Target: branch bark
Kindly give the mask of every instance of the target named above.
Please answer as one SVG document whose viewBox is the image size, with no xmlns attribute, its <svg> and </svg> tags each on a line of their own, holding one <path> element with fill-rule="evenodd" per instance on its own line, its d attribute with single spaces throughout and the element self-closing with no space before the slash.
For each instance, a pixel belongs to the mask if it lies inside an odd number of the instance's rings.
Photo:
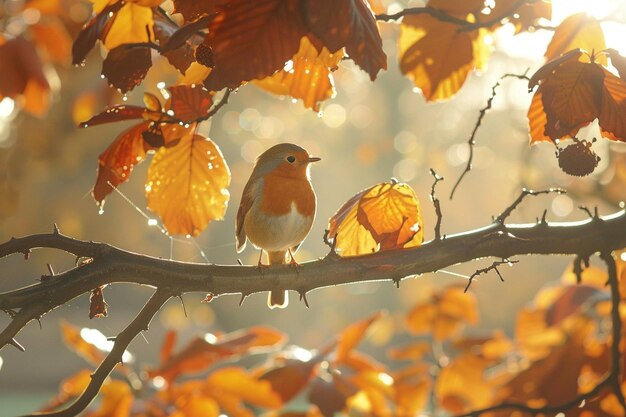
<svg viewBox="0 0 626 417">
<path fill-rule="evenodd" d="M 435 271 L 479 258 L 491 257 L 504 259 L 519 255 L 544 254 L 577 255 L 584 258 L 598 252 L 609 252 L 626 246 L 626 211 L 622 210 L 606 217 L 596 217 L 573 223 L 539 223 L 515 225 L 496 222 L 479 229 L 428 242 L 417 248 L 389 251 L 349 258 L 342 258 L 332 251 L 324 258 L 302 264 L 298 272 L 287 266 L 277 266 L 261 274 L 254 266 L 235 266 L 189 263 L 161 259 L 124 250 L 106 244 L 76 240 L 58 233 L 34 235 L 8 241 L 0 246 L 0 258 L 15 253 L 25 253 L 37 247 L 54 248 L 93 259 L 32 285 L 0 294 L 0 310 L 17 314 L 20 323 L 12 321 L 0 336 L 0 346 L 6 346 L 26 323 L 96 287 L 113 283 L 133 283 L 171 289 L 175 295 L 190 292 L 204 292 L 216 295 L 229 294 L 241 294 L 245 296 L 258 292 L 278 290 L 294 290 L 302 295 L 312 290 L 325 287 L 359 282 L 388 280 L 395 282 L 409 276 Z"/>
</svg>

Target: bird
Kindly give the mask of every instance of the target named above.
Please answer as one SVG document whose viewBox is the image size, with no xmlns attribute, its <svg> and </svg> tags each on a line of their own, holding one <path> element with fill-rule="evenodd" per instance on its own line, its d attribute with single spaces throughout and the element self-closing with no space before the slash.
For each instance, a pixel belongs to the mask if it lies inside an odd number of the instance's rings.
<svg viewBox="0 0 626 417">
<path fill-rule="evenodd" d="M 268 149 L 257 158 L 250 177 L 244 188 L 236 219 L 236 247 L 238 254 L 245 249 L 247 239 L 260 251 L 258 268 L 263 268 L 278 264 L 286 264 L 287 254 L 291 257 L 290 264 L 300 268 L 293 256 L 310 231 L 314 221 L 316 210 L 316 196 L 310 180 L 310 164 L 322 160 L 318 157 L 312 157 L 303 147 L 290 143 L 280 143 Z M 268 298 L 269 308 L 285 308 L 288 303 L 287 291 L 271 291 Z M 262 265 L 263 251 L 267 253 L 269 266 Z"/>
</svg>

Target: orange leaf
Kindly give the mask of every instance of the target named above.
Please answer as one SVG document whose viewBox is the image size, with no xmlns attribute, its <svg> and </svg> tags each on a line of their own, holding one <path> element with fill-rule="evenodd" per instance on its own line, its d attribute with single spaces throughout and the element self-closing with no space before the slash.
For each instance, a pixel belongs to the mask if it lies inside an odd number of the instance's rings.
<svg viewBox="0 0 626 417">
<path fill-rule="evenodd" d="M 186 22 L 193 21 L 197 19 L 202 16 L 209 15 L 213 14 L 215 9 L 215 1 L 199 0 L 174 0 L 175 13 L 181 13 L 183 16 Z"/>
<path fill-rule="evenodd" d="M 477 15 L 485 8 L 485 4 L 484 0 L 467 0 L 461 1 L 439 0 L 429 0 L 427 3 L 427 7 L 443 11 L 447 14 L 464 20 L 468 14 L 472 14 Z M 497 7 L 500 2 L 499 0 L 496 4 Z"/>
<path fill-rule="evenodd" d="M 475 324 L 478 320 L 478 315 L 476 301 L 474 297 L 471 293 L 464 293 L 462 288 L 454 286 L 450 286 L 439 291 L 434 294 L 426 301 L 415 306 L 407 316 L 407 324 L 409 331 L 417 334 L 432 333 L 433 339 L 441 341 L 451 337 L 458 333 L 464 324 Z"/>
<path fill-rule="evenodd" d="M 480 14 L 476 15 L 479 21 L 491 19 L 495 16 L 507 16 L 506 20 L 514 25 L 516 29 L 516 33 L 526 30 L 530 27 L 534 26 L 537 20 L 541 18 L 551 20 L 552 12 L 552 5 L 551 0 L 529 0 L 521 5 L 517 5 L 515 0 L 497 0 L 494 7 L 491 9 L 489 14 Z"/>
<path fill-rule="evenodd" d="M 352 256 L 386 250 L 408 247 L 419 246 L 423 240 L 423 226 L 420 206 L 415 193 L 410 186 L 402 183 L 393 182 L 378 184 L 355 195 L 342 206 L 329 220 L 329 236 L 336 240 L 336 248 L 342 256 Z"/>
<path fill-rule="evenodd" d="M 184 348 L 179 352 L 173 355 L 168 351 L 172 348 L 173 336 L 168 336 L 163 347 L 162 358 L 168 357 L 162 360 L 162 365 L 159 369 L 149 372 L 150 378 L 158 375 L 170 381 L 182 374 L 195 373 L 200 372 L 221 359 L 229 358 L 248 353 L 257 353 L 283 344 L 285 340 L 285 335 L 273 329 L 259 326 L 245 330 L 235 332 L 222 336 L 212 343 L 203 338 L 195 338 Z"/>
<path fill-rule="evenodd" d="M 369 6 L 365 0 L 346 0 L 338 2 L 333 0 L 305 0 L 303 7 L 305 11 L 308 27 L 330 52 L 334 53 L 345 47 L 347 54 L 355 63 L 369 74 L 371 80 L 374 81 L 379 71 L 387 68 L 386 57 L 382 47 L 382 42 L 375 18 Z"/>
<path fill-rule="evenodd" d="M 602 84 L 604 76 L 602 69 L 599 65 L 591 63 L 584 63 L 576 61 L 569 61 L 558 67 L 550 77 L 544 80 L 540 88 L 544 110 L 547 117 L 545 134 L 555 140 L 567 135 L 575 135 L 579 129 L 594 120 L 600 113 Z"/>
<path fill-rule="evenodd" d="M 79 65 L 83 63 L 87 55 L 95 45 L 97 40 L 101 38 L 108 23 L 111 17 L 122 7 L 124 3 L 117 2 L 108 6 L 108 2 L 103 2 L 99 5 L 94 3 L 94 11 L 98 14 L 84 25 L 82 29 L 77 36 L 72 47 L 72 65 Z"/>
<path fill-rule="evenodd" d="M 429 15 L 424 14 L 405 17 L 401 26 L 401 33 L 399 39 L 399 51 L 400 68 L 403 74 L 407 75 L 422 92 L 427 101 L 448 99 L 458 92 L 469 74 L 475 68 L 480 68 L 484 66 L 490 54 L 489 46 L 484 42 L 484 30 L 466 31 L 460 31 L 458 25 L 441 21 Z"/>
<path fill-rule="evenodd" d="M 293 56 L 291 68 L 286 67 L 271 76 L 255 82 L 256 85 L 269 92 L 280 95 L 288 95 L 297 99 L 302 99 L 305 106 L 319 112 L 319 102 L 334 97 L 335 93 L 333 78 L 331 73 L 338 65 L 343 56 L 343 52 L 330 53 L 325 46 L 319 51 L 310 40 L 308 36 L 303 36 L 300 42 L 300 50 Z"/>
<path fill-rule="evenodd" d="M 622 79 L 617 77 L 603 68 L 604 78 L 602 93 L 602 100 L 599 117 L 599 123 L 603 136 L 613 140 L 626 142 L 626 82 Z"/>
<path fill-rule="evenodd" d="M 244 370 L 240 368 L 229 367 L 220 369 L 212 373 L 207 380 L 207 388 L 222 407 L 224 407 L 229 415 L 239 415 L 243 407 L 242 402 L 257 406 L 268 408 L 277 408 L 282 405 L 282 401 L 278 394 L 272 391 L 272 384 L 266 380 L 257 379 L 250 375 Z"/>
<path fill-rule="evenodd" d="M 339 337 L 338 343 L 336 347 L 336 360 L 341 363 L 343 361 L 347 358 L 349 353 L 359 344 L 374 321 L 381 317 L 383 313 L 381 312 L 377 312 L 369 317 L 352 324 L 342 331 Z"/>
<path fill-rule="evenodd" d="M 484 374 L 486 368 L 492 361 L 480 357 L 471 353 L 467 353 L 456 357 L 450 364 L 441 370 L 435 384 L 435 391 L 438 400 L 442 406 L 452 413 L 461 413 L 467 410 L 481 408 L 492 404 L 492 400 L 494 395 L 494 387 L 490 384 L 489 380 Z"/>
<path fill-rule="evenodd" d="M 102 351 L 82 338 L 79 329 L 65 321 L 61 321 L 60 324 L 63 337 L 65 344 L 76 353 L 92 365 L 98 365 L 104 359 L 105 355 Z"/>
<path fill-rule="evenodd" d="M 99 166 L 97 179 L 92 194 L 95 200 L 101 204 L 108 194 L 112 192 L 113 188 L 128 180 L 135 165 L 140 163 L 146 158 L 146 147 L 142 135 L 148 128 L 151 122 L 145 121 L 131 127 L 120 134 L 99 157 Z"/>
<path fill-rule="evenodd" d="M 550 43 L 545 53 L 546 60 L 551 60 L 571 50 L 579 48 L 588 52 L 596 54 L 595 61 L 603 65 L 607 64 L 606 56 L 597 54 L 606 49 L 606 46 L 603 32 L 599 22 L 595 18 L 588 16 L 584 13 L 580 13 L 569 16 L 561 23 L 556 30 Z M 581 56 L 582 61 L 589 62 L 589 56 Z"/>
<path fill-rule="evenodd" d="M 112 21 L 103 37 L 105 47 L 110 50 L 124 44 L 149 42 L 154 39 L 153 20 L 153 12 L 150 7 L 146 7 L 130 2 L 125 4 L 111 17 Z"/>
<path fill-rule="evenodd" d="M 145 190 L 148 200 L 148 208 L 160 215 L 166 228 L 170 234 L 180 234 L 196 236 L 203 231 L 210 221 L 222 219 L 227 206 L 229 195 L 227 188 L 230 183 L 230 172 L 219 149 L 211 140 L 200 135 L 189 134 L 183 137 L 176 146 L 159 148 L 149 167 Z"/>
<path fill-rule="evenodd" d="M 130 417 L 130 413 L 134 397 L 128 384 L 125 382 L 117 380 L 110 380 L 103 385 L 100 391 L 101 400 L 99 408 L 94 412 L 88 415 L 91 417 Z"/>
<path fill-rule="evenodd" d="M 211 107 L 213 102 L 212 98 L 212 94 L 201 86 L 197 85 L 178 85 L 168 88 L 171 95 L 171 99 L 169 108 L 173 113 L 173 117 L 186 123 L 195 121 L 205 116 Z"/>
<path fill-rule="evenodd" d="M 326 357 L 325 352 L 320 352 L 310 360 L 304 361 L 297 359 L 287 359 L 281 364 L 264 372 L 259 378 L 268 381 L 271 385 L 273 391 L 279 395 L 283 403 L 287 403 L 306 387 L 314 375 L 318 365 Z"/>
<path fill-rule="evenodd" d="M 71 51 L 72 39 L 63 23 L 57 18 L 53 18 L 33 25 L 30 27 L 37 44 L 44 49 L 49 57 L 55 62 L 61 64 L 68 64 Z"/>
<path fill-rule="evenodd" d="M 193 395 L 188 397 L 181 397 L 177 399 L 177 409 L 172 414 L 168 414 L 168 417 L 219 417 L 220 413 L 219 405 L 213 398 L 197 395 Z"/>
<path fill-rule="evenodd" d="M 543 105 L 543 101 L 540 89 L 538 89 L 534 94 L 527 115 L 529 122 L 530 143 L 532 144 L 543 141 L 552 142 L 552 139 L 545 134 L 545 130 L 547 122 L 547 117 Z"/>
<path fill-rule="evenodd" d="M 622 79 L 626 79 L 626 58 L 620 55 L 618 51 L 612 48 L 609 48 L 606 50 L 611 60 L 611 64 L 616 68 L 619 74 Z"/>
<path fill-rule="evenodd" d="M 395 347 L 388 350 L 388 356 L 393 359 L 398 360 L 406 360 L 417 361 L 421 359 L 427 353 L 431 352 L 432 348 L 431 344 L 427 342 L 423 341 L 424 342 L 417 342 Z"/>
<path fill-rule="evenodd" d="M 204 42 L 207 47 L 211 48 L 214 67 L 205 81 L 206 88 L 211 91 L 221 90 L 225 87 L 238 87 L 242 82 L 267 77 L 283 67 L 286 61 L 290 59 L 298 49 L 301 37 L 305 35 L 307 31 L 302 19 L 299 0 L 260 0 L 255 2 L 255 7 L 250 7 L 249 0 L 233 0 L 224 5 L 216 5 L 217 16 L 209 24 L 209 32 Z"/>
</svg>

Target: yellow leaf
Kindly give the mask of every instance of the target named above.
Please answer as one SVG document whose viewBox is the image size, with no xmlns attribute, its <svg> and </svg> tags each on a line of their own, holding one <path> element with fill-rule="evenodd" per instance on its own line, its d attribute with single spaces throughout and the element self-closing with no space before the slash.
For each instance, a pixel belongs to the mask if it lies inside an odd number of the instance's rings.
<svg viewBox="0 0 626 417">
<path fill-rule="evenodd" d="M 457 93 L 464 83 L 469 73 L 475 68 L 483 68 L 490 54 L 490 48 L 485 42 L 486 30 L 460 31 L 458 25 L 441 21 L 429 15 L 424 14 L 405 17 L 402 23 L 398 49 L 401 70 L 403 74 L 407 75 L 422 92 L 427 101 L 447 99 Z"/>
<path fill-rule="evenodd" d="M 259 87 L 274 94 L 283 95 L 288 95 L 294 98 L 303 100 L 304 106 L 319 112 L 319 102 L 335 96 L 334 84 L 331 71 L 336 68 L 343 56 L 342 49 L 331 54 L 325 46 L 320 52 L 312 43 L 306 35 L 305 36 L 301 38 L 299 51 L 292 58 L 292 65 L 286 67 L 269 77 L 253 82 Z"/>
<path fill-rule="evenodd" d="M 606 46 L 603 32 L 599 22 L 595 18 L 588 16 L 584 13 L 579 13 L 570 16 L 561 23 L 556 30 L 550 43 L 545 53 L 546 60 L 551 60 L 571 50 L 578 48 L 582 49 L 590 53 L 596 53 L 595 62 L 605 66 L 607 65 L 607 59 L 605 55 L 596 55 L 600 52 L 606 49 Z M 590 62 L 588 55 L 582 55 L 579 59 L 583 62 Z"/>
<path fill-rule="evenodd" d="M 153 28 L 154 22 L 151 8 L 132 3 L 127 3 L 118 11 L 112 19 L 112 23 L 104 38 L 105 47 L 110 50 L 123 44 L 148 42 L 154 39 L 154 32 Z"/>
<path fill-rule="evenodd" d="M 338 210 L 329 221 L 329 237 L 336 239 L 336 248 L 342 256 L 353 256 L 385 250 L 419 246 L 423 240 L 423 224 L 420 205 L 416 195 L 411 187 L 402 183 L 392 182 L 378 184 L 355 195 Z"/>
<path fill-rule="evenodd" d="M 155 156 L 148 171 L 146 186 L 146 193 L 148 201 L 148 208 L 160 215 L 166 228 L 170 234 L 181 234 L 195 236 L 202 232 L 210 221 L 222 219 L 227 206 L 229 195 L 227 188 L 230 183 L 230 171 L 218 147 L 209 139 L 201 135 L 185 135 L 176 146 L 160 148 Z"/>
</svg>

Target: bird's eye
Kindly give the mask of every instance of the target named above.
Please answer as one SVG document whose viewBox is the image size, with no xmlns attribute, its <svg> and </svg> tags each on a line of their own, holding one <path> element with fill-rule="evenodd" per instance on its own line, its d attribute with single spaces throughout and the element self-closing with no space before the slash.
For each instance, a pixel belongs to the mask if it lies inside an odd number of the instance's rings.
<svg viewBox="0 0 626 417">
<path fill-rule="evenodd" d="M 290 163 L 294 163 L 296 159 L 294 156 L 289 156 L 285 159 Z"/>
</svg>

